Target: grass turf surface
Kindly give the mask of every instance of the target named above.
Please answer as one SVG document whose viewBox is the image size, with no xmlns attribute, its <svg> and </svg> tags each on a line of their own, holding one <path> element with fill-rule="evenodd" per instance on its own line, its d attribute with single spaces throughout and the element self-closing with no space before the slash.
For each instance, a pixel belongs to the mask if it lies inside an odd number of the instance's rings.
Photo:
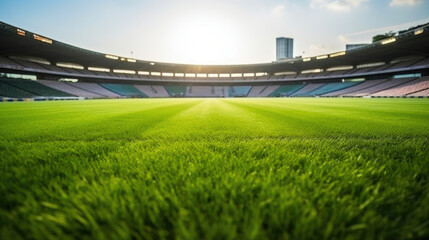
<svg viewBox="0 0 429 240">
<path fill-rule="evenodd" d="M 0 103 L 0 239 L 7 239 L 113 239 L 388 239 L 429 239 L 429 101 L 424 99 L 140 99 L 18 103 Z"/>
</svg>

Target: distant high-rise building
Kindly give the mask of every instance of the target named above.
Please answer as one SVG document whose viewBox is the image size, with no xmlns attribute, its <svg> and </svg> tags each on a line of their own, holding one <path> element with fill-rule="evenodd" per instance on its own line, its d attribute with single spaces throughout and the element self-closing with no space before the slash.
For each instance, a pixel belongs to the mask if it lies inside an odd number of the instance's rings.
<svg viewBox="0 0 429 240">
<path fill-rule="evenodd" d="M 293 38 L 278 37 L 280 38 L 276 38 L 276 60 L 278 61 L 284 59 L 289 59 L 293 58 Z"/>
</svg>

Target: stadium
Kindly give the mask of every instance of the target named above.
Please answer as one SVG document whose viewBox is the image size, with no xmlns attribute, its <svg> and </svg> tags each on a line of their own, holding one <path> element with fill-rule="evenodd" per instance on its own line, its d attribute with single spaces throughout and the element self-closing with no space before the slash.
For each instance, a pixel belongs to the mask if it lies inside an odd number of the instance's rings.
<svg viewBox="0 0 429 240">
<path fill-rule="evenodd" d="M 413 0 L 373 1 L 369 0 L 249 1 L 89 1 L 57 2 L 48 0 L 32 1 L 0 1 L 0 138 L 0 239 L 429 239 L 429 25 L 427 17 L 428 2 Z M 303 55 L 256 63 L 247 54 L 240 65 L 227 61 L 240 46 L 221 51 L 216 42 L 236 43 L 231 36 L 261 45 L 286 29 L 296 31 L 296 46 Z M 316 49 L 311 41 L 326 41 L 321 35 L 333 36 L 339 32 L 355 32 L 338 38 L 349 40 L 351 36 L 385 33 L 373 37 L 372 43 L 349 41 L 358 47 L 342 51 L 338 46 Z M 214 56 L 206 53 L 219 51 L 220 63 L 188 62 L 160 57 L 170 40 L 179 50 L 176 59 L 194 49 L 196 56 L 210 58 Z M 134 41 L 147 55 L 129 53 Z M 266 46 L 261 48 L 268 58 L 255 59 L 271 59 Z M 339 40 L 330 38 L 328 45 Z"/>
<path fill-rule="evenodd" d="M 31 77 L 39 81 L 12 81 L 2 78 L 2 91 L 0 96 L 19 99 L 26 98 L 43 99 L 67 97 L 94 98 L 193 97 L 375 97 L 427 97 L 429 93 L 429 84 L 427 76 L 429 75 L 429 24 L 380 41 L 361 48 L 311 57 L 295 59 L 278 62 L 247 65 L 193 65 L 166 63 L 139 60 L 78 48 L 5 23 L 0 23 L 2 40 L 0 66 L 4 77 L 9 73 Z"/>
</svg>

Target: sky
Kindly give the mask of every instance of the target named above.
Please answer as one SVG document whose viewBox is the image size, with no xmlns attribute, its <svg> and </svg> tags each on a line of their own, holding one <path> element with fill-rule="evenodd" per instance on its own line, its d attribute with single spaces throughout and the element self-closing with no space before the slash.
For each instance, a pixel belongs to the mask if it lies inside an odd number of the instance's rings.
<svg viewBox="0 0 429 240">
<path fill-rule="evenodd" d="M 271 62 L 275 60 L 275 37 L 294 37 L 294 56 L 315 56 L 344 50 L 347 43 L 369 43 L 375 34 L 401 30 L 420 24 L 429 22 L 429 0 L 75 0 L 71 1 L 59 0 L 0 0 L 0 21 L 79 47 L 95 51 L 144 60 L 160 62 L 199 64 L 242 64 Z"/>
</svg>

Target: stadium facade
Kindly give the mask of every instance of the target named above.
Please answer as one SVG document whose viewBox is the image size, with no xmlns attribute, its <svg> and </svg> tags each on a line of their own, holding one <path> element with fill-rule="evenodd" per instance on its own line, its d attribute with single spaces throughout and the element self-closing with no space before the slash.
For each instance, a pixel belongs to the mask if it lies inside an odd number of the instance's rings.
<svg viewBox="0 0 429 240">
<path fill-rule="evenodd" d="M 369 45 L 368 43 L 363 43 L 365 44 L 346 44 L 346 51 L 347 51 L 358 48 L 363 47 Z"/>
<path fill-rule="evenodd" d="M 319 97 L 427 97 L 429 93 L 429 24 L 384 40 L 355 49 L 306 58 L 296 58 L 278 62 L 254 64 L 230 65 L 199 65 L 166 63 L 141 60 L 92 51 L 80 48 L 4 23 L 0 21 L 0 97 L 7 99 L 99 98 L 146 97 Z"/>
</svg>

